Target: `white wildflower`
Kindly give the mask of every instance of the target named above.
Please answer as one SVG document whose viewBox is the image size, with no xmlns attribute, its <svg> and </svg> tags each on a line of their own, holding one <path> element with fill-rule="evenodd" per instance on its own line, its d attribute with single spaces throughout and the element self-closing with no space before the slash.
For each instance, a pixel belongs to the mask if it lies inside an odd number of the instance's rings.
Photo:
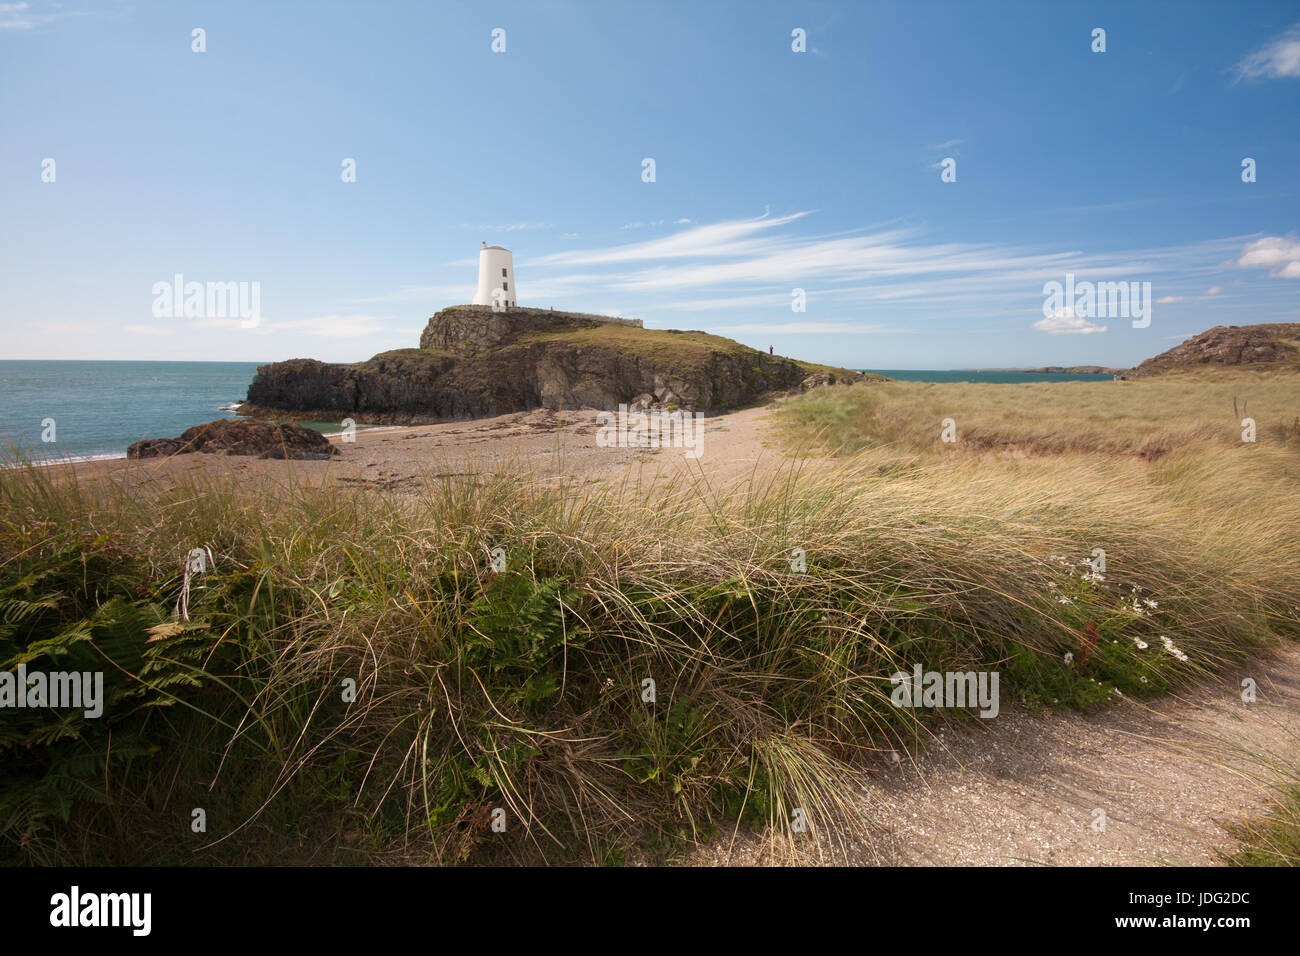
<svg viewBox="0 0 1300 956">
<path fill-rule="evenodd" d="M 1187 662 L 1189 659 L 1185 653 L 1175 645 L 1171 639 L 1162 635 L 1161 640 L 1166 651 L 1176 658 L 1183 662 Z"/>
</svg>

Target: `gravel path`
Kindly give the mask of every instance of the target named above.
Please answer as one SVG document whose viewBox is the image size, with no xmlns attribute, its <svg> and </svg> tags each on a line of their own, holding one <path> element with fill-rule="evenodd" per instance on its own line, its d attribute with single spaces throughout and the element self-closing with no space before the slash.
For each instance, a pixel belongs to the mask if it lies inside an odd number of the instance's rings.
<svg viewBox="0 0 1300 956">
<path fill-rule="evenodd" d="M 1123 701 L 1087 714 L 1056 711 L 1032 715 L 1006 708 L 998 718 L 949 728 L 913 759 L 888 754 L 871 762 L 861 775 L 859 802 L 867 826 L 848 834 L 823 828 L 819 848 L 797 837 L 792 853 L 775 851 L 752 833 L 740 833 L 699 850 L 692 862 L 731 865 L 778 862 L 895 865 L 1214 865 L 1236 846 L 1225 827 L 1276 803 L 1271 768 L 1300 761 L 1300 648 L 1290 647 L 1194 692 L 1148 702 Z M 1246 676 L 1257 681 L 1257 703 L 1242 703 L 1239 681 Z M 1093 826 L 1104 810 L 1105 827 Z"/>
</svg>

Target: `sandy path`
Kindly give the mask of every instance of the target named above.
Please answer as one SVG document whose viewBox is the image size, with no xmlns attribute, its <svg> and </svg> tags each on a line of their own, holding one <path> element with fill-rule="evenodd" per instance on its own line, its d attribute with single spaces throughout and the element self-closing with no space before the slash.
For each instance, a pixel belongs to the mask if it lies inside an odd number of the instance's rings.
<svg viewBox="0 0 1300 956">
<path fill-rule="evenodd" d="M 1296 762 L 1300 757 L 1300 649 L 1292 647 L 1192 693 L 1145 703 L 1125 701 L 1088 714 L 1055 711 L 1036 716 L 1007 710 L 995 720 L 949 729 L 913 760 L 884 758 L 872 762 L 861 774 L 858 800 L 868 825 L 864 832 L 824 833 L 820 849 L 796 843 L 795 862 L 807 863 L 902 865 L 1212 865 L 1237 845 L 1225 828 L 1276 803 L 1268 760 Z M 700 850 L 692 862 L 731 865 L 770 862 L 775 858 L 754 834 L 743 833 Z M 1258 683 L 1256 704 L 1241 702 L 1239 681 L 1248 675 Z M 1105 811 L 1105 832 L 1093 829 L 1094 810 Z"/>
</svg>

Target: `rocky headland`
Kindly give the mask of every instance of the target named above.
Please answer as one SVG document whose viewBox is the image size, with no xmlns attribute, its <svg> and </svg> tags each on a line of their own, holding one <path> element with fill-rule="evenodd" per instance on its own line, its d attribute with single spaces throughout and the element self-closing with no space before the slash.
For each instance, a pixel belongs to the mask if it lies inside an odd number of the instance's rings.
<svg viewBox="0 0 1300 956">
<path fill-rule="evenodd" d="M 485 306 L 451 306 L 430 317 L 417 348 L 393 350 L 358 363 L 336 364 L 297 358 L 259 367 L 240 414 L 338 421 L 347 416 L 358 422 L 408 425 L 472 419 L 537 409 L 615 409 L 621 404 L 716 413 L 753 404 L 770 393 L 862 380 L 870 376 L 763 353 L 726 338 L 695 331 L 645 330 L 639 321 L 542 309 L 514 308 L 498 312 Z"/>
<path fill-rule="evenodd" d="M 1244 326 L 1216 326 L 1189 339 L 1177 346 L 1142 362 L 1130 374 L 1140 377 L 1161 373 L 1211 368 L 1235 368 L 1263 370 L 1300 369 L 1300 323 L 1266 323 Z"/>
</svg>

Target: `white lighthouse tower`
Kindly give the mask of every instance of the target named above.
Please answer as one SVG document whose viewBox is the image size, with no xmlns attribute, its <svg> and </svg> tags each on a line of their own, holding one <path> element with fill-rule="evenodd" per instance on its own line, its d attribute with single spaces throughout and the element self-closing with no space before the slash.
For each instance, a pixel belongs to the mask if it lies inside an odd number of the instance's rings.
<svg viewBox="0 0 1300 956">
<path fill-rule="evenodd" d="M 497 245 L 489 246 L 484 241 L 481 245 L 480 253 L 477 290 L 472 301 L 472 305 L 485 305 L 500 309 L 516 306 L 516 288 L 511 251 Z M 501 303 L 494 307 L 494 302 Z"/>
</svg>

